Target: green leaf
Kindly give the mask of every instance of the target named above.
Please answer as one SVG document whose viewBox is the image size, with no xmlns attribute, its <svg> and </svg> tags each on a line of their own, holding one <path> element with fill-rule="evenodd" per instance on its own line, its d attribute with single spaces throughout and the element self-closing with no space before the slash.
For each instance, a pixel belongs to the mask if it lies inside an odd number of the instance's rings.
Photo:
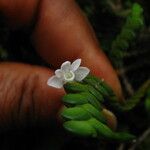
<svg viewBox="0 0 150 150">
<path fill-rule="evenodd" d="M 143 98 L 147 92 L 150 87 L 150 80 L 147 80 L 139 89 L 136 93 L 135 91 L 135 93 L 131 98 L 127 100 L 124 106 L 122 107 L 123 111 L 128 111 L 132 109 L 140 102 L 141 98 Z"/>
<path fill-rule="evenodd" d="M 84 93 L 78 93 L 80 94 L 77 93 L 75 94 L 67 94 L 63 96 L 63 102 L 66 104 L 76 105 L 80 105 L 83 104 L 88 103 L 87 97 L 86 97 Z"/>
<path fill-rule="evenodd" d="M 118 102 L 119 101 L 117 97 L 109 85 L 104 82 L 106 81 L 103 81 L 103 80 L 91 75 L 87 76 L 84 80 L 85 83 L 86 81 L 86 83 L 91 85 L 92 86 L 103 95 L 104 99 L 108 99 L 112 101 Z"/>
<path fill-rule="evenodd" d="M 136 35 L 135 34 L 132 30 L 127 28 L 123 28 L 119 36 L 118 37 L 118 38 L 123 39 L 125 39 L 130 42 L 131 40 L 132 42 L 133 37 L 134 39 Z"/>
<path fill-rule="evenodd" d="M 88 103 L 95 107 L 96 109 L 100 111 L 100 110 L 104 109 L 103 108 L 99 102 L 95 97 L 95 96 L 90 93 L 82 93 L 80 94 L 84 94 L 84 97 L 85 95 L 88 101 Z"/>
<path fill-rule="evenodd" d="M 102 106 L 101 105 L 95 97 L 95 96 L 90 93 L 86 92 L 81 92 L 83 93 L 68 94 L 63 97 L 63 103 L 64 101 L 65 105 L 70 106 L 79 105 L 89 103 L 93 105 L 93 106 L 99 110 L 102 110 Z"/>
<path fill-rule="evenodd" d="M 120 132 L 114 132 L 106 125 L 93 118 L 89 120 L 88 119 L 89 124 L 95 128 L 98 133 L 98 136 L 101 138 L 112 140 L 125 141 L 129 141 L 135 139 L 135 136 L 128 133 Z"/>
<path fill-rule="evenodd" d="M 91 114 L 91 116 L 106 124 L 107 122 L 105 118 L 100 110 L 98 110 L 90 104 L 86 104 L 79 106 L 85 109 L 85 110 Z"/>
<path fill-rule="evenodd" d="M 142 27 L 144 23 L 143 24 L 143 19 L 141 18 L 137 18 L 133 16 L 130 16 L 130 18 L 129 16 L 125 27 L 133 30 L 137 30 Z"/>
<path fill-rule="evenodd" d="M 134 3 L 132 9 L 132 15 L 134 16 L 138 16 L 142 14 L 143 13 L 143 9 L 138 3 Z"/>
<path fill-rule="evenodd" d="M 118 37 L 116 40 L 116 42 L 115 40 L 113 44 L 112 42 L 112 49 L 120 49 L 124 50 L 128 48 L 129 46 L 128 41 L 122 38 Z"/>
<path fill-rule="evenodd" d="M 101 93 L 99 92 L 93 87 L 89 85 L 88 86 L 89 92 L 94 96 L 95 96 L 96 99 L 100 102 L 104 102 L 104 99 Z"/>
<path fill-rule="evenodd" d="M 90 112 L 89 114 L 88 111 L 87 111 L 81 107 L 74 107 L 72 108 L 65 108 L 61 114 L 62 117 L 66 119 L 75 120 L 86 120 L 91 118 Z"/>
<path fill-rule="evenodd" d="M 87 92 L 88 90 L 88 85 L 85 85 L 78 82 L 67 82 L 64 86 L 64 87 L 66 91 L 66 92 L 70 93 L 74 93 Z"/>
<path fill-rule="evenodd" d="M 94 128 L 86 121 L 68 121 L 63 124 L 63 125 L 65 129 L 72 133 L 80 136 L 89 137 L 95 137 L 97 136 L 97 132 L 96 132 L 95 128 Z"/>
<path fill-rule="evenodd" d="M 102 84 L 103 80 L 101 79 L 96 78 L 95 76 L 89 75 L 83 80 L 86 84 L 88 84 L 92 86 L 98 91 L 105 96 L 108 96 L 109 94 L 109 93 L 106 88 L 105 89 L 102 85 L 104 84 Z"/>
</svg>

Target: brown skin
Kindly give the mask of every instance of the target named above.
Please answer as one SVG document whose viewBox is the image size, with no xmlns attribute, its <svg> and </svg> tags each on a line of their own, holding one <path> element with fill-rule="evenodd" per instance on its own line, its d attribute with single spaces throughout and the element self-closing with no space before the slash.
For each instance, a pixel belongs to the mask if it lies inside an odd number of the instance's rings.
<svg viewBox="0 0 150 150">
<path fill-rule="evenodd" d="M 7 123 L 11 124 L 12 123 L 16 125 L 27 121 L 30 122 L 35 121 L 39 121 L 36 119 L 43 120 L 47 120 L 51 117 L 55 116 L 58 110 L 61 106 L 61 102 L 60 100 L 64 93 L 64 89 L 57 89 L 49 87 L 46 84 L 48 78 L 52 75 L 52 71 L 49 69 L 42 67 L 13 63 L 1 63 L 0 66 L 0 82 L 1 80 L 0 87 L 0 123 L 4 125 L 7 125 Z M 29 117 L 31 118 L 26 118 Z"/>
<path fill-rule="evenodd" d="M 97 40 L 93 31 L 87 20 L 74 0 L 11 0 L 0 0 L 0 11 L 7 17 L 10 24 L 14 27 L 29 26 L 34 19 L 35 23 L 35 26 L 33 30 L 32 38 L 33 44 L 41 57 L 42 57 L 55 68 L 59 67 L 61 63 L 67 60 L 73 61 L 78 58 L 82 58 L 82 65 L 90 68 L 92 73 L 105 79 L 105 80 L 114 90 L 118 97 L 121 97 L 121 87 L 115 72 L 110 63 L 104 54 L 100 49 Z M 46 81 L 54 72 L 48 68 L 43 68 L 39 67 L 13 63 L 1 63 L 0 66 L 0 125 L 8 124 L 14 122 L 18 123 L 28 119 L 32 120 L 36 119 L 45 120 L 49 120 L 50 118 L 55 117 L 61 105 L 61 98 L 64 93 L 63 89 L 59 90 L 47 86 Z M 30 115 L 30 118 L 26 117 Z"/>
</svg>

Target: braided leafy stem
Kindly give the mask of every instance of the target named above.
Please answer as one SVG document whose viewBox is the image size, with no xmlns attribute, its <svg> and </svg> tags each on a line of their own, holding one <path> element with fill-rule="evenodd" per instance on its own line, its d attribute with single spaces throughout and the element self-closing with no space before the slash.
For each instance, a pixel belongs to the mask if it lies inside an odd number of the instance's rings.
<svg viewBox="0 0 150 150">
<path fill-rule="evenodd" d="M 121 67 L 123 64 L 123 58 L 126 53 L 126 51 L 125 50 L 129 48 L 130 43 L 135 39 L 137 31 L 138 31 L 142 28 L 144 24 L 143 13 L 143 8 L 138 3 L 134 3 L 131 9 L 131 11 L 128 16 L 127 15 L 126 21 L 122 28 L 120 32 L 112 43 L 110 55 L 110 57 L 112 60 L 112 61 L 116 67 Z"/>
<path fill-rule="evenodd" d="M 66 107 L 64 109 L 61 114 L 64 120 L 64 128 L 70 132 L 71 132 L 78 135 L 88 137 L 95 137 L 108 140 L 127 141 L 132 140 L 136 137 L 128 133 L 116 132 L 111 129 L 108 125 L 107 120 L 104 114 L 103 113 L 103 109 L 108 107 L 106 106 L 110 105 L 115 109 L 122 112 L 128 111 L 134 108 L 140 101 L 140 100 L 145 94 L 150 86 L 150 80 L 147 81 L 129 100 L 121 102 L 114 93 L 113 91 L 103 80 L 91 75 L 89 75 L 81 82 L 69 82 L 64 85 L 64 87 L 67 93 L 63 98 L 63 101 Z"/>
</svg>

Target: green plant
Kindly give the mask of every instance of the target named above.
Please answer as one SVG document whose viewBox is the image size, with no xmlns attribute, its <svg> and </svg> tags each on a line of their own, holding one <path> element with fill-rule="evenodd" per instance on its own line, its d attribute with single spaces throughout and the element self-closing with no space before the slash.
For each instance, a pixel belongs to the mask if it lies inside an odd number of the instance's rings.
<svg viewBox="0 0 150 150">
<path fill-rule="evenodd" d="M 127 17 L 126 20 L 125 24 L 123 25 L 121 30 L 120 32 L 112 43 L 110 54 L 110 59 L 111 57 L 112 61 L 116 67 L 121 67 L 123 64 L 123 58 L 126 54 L 128 52 L 124 51 L 129 48 L 130 44 L 136 37 L 136 33 L 143 27 L 144 23 L 143 14 L 143 10 L 142 6 L 137 3 L 134 3 L 131 9 L 131 11 Z"/>
<path fill-rule="evenodd" d="M 66 106 L 61 114 L 65 122 L 64 123 L 64 128 L 73 133 L 81 136 L 90 137 L 95 137 L 103 139 L 111 140 L 124 141 L 132 140 L 136 137 L 132 135 L 125 132 L 118 132 L 114 131 L 108 127 L 107 121 L 103 113 L 103 109 L 108 107 L 108 105 L 112 106 L 115 110 L 119 111 L 124 112 L 128 111 L 132 109 L 138 104 L 140 100 L 145 94 L 150 86 L 150 80 L 147 81 L 129 100 L 125 101 L 121 101 L 116 97 L 114 93 L 111 89 L 104 81 L 93 76 L 89 75 L 84 79 L 82 83 L 75 82 L 71 82 L 64 85 L 64 87 L 67 93 L 68 94 L 63 97 L 63 101 Z"/>
</svg>

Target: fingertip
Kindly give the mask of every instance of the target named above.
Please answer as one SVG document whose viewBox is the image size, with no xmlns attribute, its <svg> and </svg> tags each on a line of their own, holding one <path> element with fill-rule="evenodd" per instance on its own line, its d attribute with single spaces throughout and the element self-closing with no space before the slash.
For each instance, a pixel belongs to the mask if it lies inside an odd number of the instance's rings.
<svg viewBox="0 0 150 150">
<path fill-rule="evenodd" d="M 34 66 L 22 64 L 12 63 L 1 63 L 0 66 L 0 78 L 2 79 L 0 83 L 0 88 L 1 92 L 0 97 L 0 125 L 4 126 L 6 125 L 11 127 L 13 125 L 20 126 L 25 125 L 29 125 L 33 123 L 40 122 L 38 123 L 49 122 L 54 118 L 56 118 L 58 112 L 61 106 L 62 106 L 61 99 L 64 94 L 64 90 L 62 89 L 58 89 L 50 87 L 47 85 L 47 81 L 50 76 L 52 76 L 53 72 L 49 69 L 41 67 Z"/>
<path fill-rule="evenodd" d="M 104 79 L 112 88 L 118 97 L 120 101 L 121 99 L 122 101 L 122 91 L 120 82 L 116 73 L 116 72 L 112 66 L 110 62 L 106 56 L 101 49 L 97 48 L 98 49 L 92 49 L 91 51 L 87 51 L 83 53 L 81 53 L 82 63 L 82 64 L 90 69 L 92 74 L 96 76 Z"/>
<path fill-rule="evenodd" d="M 50 86 L 47 83 L 50 77 L 54 75 L 53 71 L 52 71 L 49 69 L 45 68 L 41 68 L 37 67 L 36 69 L 35 67 L 36 72 L 39 76 L 38 83 L 37 81 L 35 92 L 35 96 L 37 100 L 37 102 L 36 107 L 40 109 L 37 112 L 40 114 L 38 115 L 43 115 L 43 119 L 45 115 L 46 118 L 50 118 L 50 116 L 54 118 L 55 118 L 59 110 L 62 105 L 62 103 L 61 99 L 64 94 L 65 93 L 63 88 L 58 89 Z"/>
<path fill-rule="evenodd" d="M 22 26 L 26 26 L 26 25 L 28 26 L 34 18 L 34 17 L 36 14 L 38 10 L 38 6 L 40 2 L 40 0 L 0 0 L 0 8 L 1 14 L 2 12 L 7 19 L 8 17 L 8 21 L 10 25 L 11 23 L 11 26 L 15 27 Z"/>
</svg>

